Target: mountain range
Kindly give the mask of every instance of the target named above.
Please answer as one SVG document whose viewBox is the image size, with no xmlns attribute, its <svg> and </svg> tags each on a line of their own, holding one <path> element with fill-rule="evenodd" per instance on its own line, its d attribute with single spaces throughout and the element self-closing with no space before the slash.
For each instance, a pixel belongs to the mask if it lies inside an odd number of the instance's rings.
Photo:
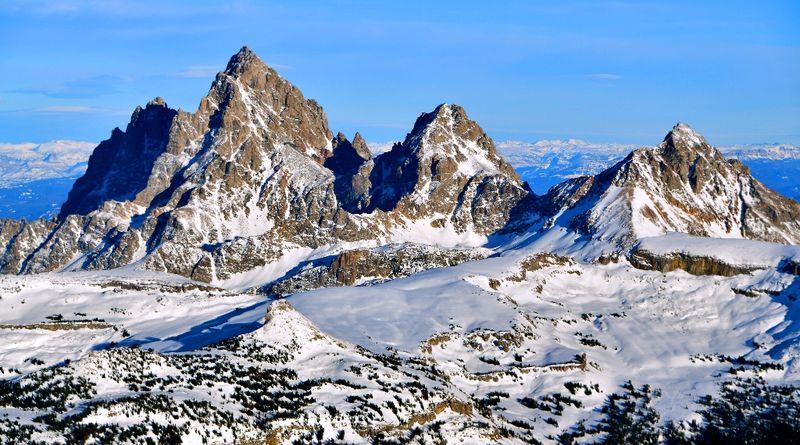
<svg viewBox="0 0 800 445">
<path fill-rule="evenodd" d="M 172 109 L 160 96 L 135 109 L 127 126 L 96 146 L 57 214 L 46 220 L 0 219 L 0 338 L 0 437 L 22 442 L 173 443 L 584 443 L 612 438 L 626 421 L 660 441 L 672 433 L 700 442 L 704 430 L 690 425 L 728 384 L 783 394 L 787 399 L 764 399 L 789 406 L 800 402 L 800 326 L 800 204 L 764 186 L 741 160 L 729 158 L 686 124 L 677 123 L 656 146 L 640 148 L 617 146 L 597 151 L 586 171 L 537 193 L 503 155 L 549 160 L 578 149 L 582 142 L 496 145 L 460 105 L 444 103 L 419 115 L 404 140 L 375 155 L 361 135 L 334 134 L 321 107 L 244 47 L 230 59 L 194 112 Z M 616 403 L 630 408 L 623 422 L 613 416 Z M 793 151 L 787 145 L 769 156 Z"/>
<path fill-rule="evenodd" d="M 6 165 L 13 165 L 14 169 L 3 172 L 0 181 L 0 218 L 11 218 L 31 220 L 39 218 L 50 218 L 56 215 L 76 179 L 84 174 L 88 159 L 97 143 L 77 141 L 51 141 L 43 144 L 0 144 L 5 149 Z M 623 159 L 627 153 L 639 147 L 631 144 L 602 144 L 571 139 L 567 140 L 543 140 L 528 142 L 507 140 L 496 143 L 498 153 L 512 165 L 516 171 L 535 193 L 544 194 L 552 186 L 580 175 L 594 175 Z M 800 148 L 795 145 L 774 143 L 763 143 L 716 147 L 727 157 L 741 160 L 758 180 L 772 189 L 797 201 L 800 199 Z M 390 150 L 394 143 L 363 142 L 363 146 L 374 155 Z M 60 153 L 62 143 L 81 148 L 73 153 L 74 161 L 61 163 Z"/>
</svg>

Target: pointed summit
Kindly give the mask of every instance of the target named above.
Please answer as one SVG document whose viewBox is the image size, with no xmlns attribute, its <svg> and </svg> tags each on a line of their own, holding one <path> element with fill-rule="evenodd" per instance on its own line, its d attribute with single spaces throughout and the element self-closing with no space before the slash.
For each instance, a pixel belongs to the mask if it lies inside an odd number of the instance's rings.
<svg viewBox="0 0 800 445">
<path fill-rule="evenodd" d="M 407 151 L 418 153 L 417 156 L 424 158 L 432 158 L 456 164 L 458 173 L 472 176 L 481 173 L 505 175 L 521 185 L 521 181 L 512 167 L 497 154 L 495 144 L 477 123 L 469 118 L 464 108 L 455 104 L 442 103 L 431 112 L 421 114 L 416 121 L 413 129 L 406 137 L 403 146 Z"/>
<path fill-rule="evenodd" d="M 230 156 L 246 138 L 246 134 L 263 132 L 270 135 L 270 141 L 281 147 L 288 146 L 320 164 L 330 155 L 331 134 L 323 108 L 314 100 L 305 98 L 301 91 L 258 58 L 248 47 L 244 47 L 232 56 L 224 72 L 218 74 L 207 96 L 202 100 L 198 112 L 209 118 L 214 114 L 214 120 L 209 122 L 210 127 L 224 127 L 236 134 L 239 144 L 232 144 L 223 156 Z"/>
<path fill-rule="evenodd" d="M 362 159 L 369 159 L 373 156 L 362 136 L 359 132 L 356 132 L 353 140 L 352 145 L 354 149 Z"/>
<path fill-rule="evenodd" d="M 472 121 L 461 106 L 443 103 L 430 112 L 421 114 L 402 144 L 396 145 L 391 150 L 376 157 L 369 181 L 373 186 L 368 210 L 397 211 L 412 219 L 429 218 L 440 228 L 451 224 L 457 231 L 474 230 L 480 233 L 490 233 L 502 227 L 508 220 L 511 208 L 527 194 L 523 184 L 511 166 L 497 154 L 494 143 L 476 122 Z"/>
<path fill-rule="evenodd" d="M 258 69 L 263 68 L 268 68 L 264 62 L 247 46 L 243 46 L 237 53 L 233 55 L 226 66 L 225 73 L 236 76 L 248 71 L 254 68 Z"/>
<path fill-rule="evenodd" d="M 643 148 L 634 151 L 622 161 L 593 177 L 579 178 L 555 187 L 548 193 L 549 201 L 543 208 L 551 207 L 554 214 L 570 215 L 568 220 L 563 219 L 555 223 L 627 249 L 639 238 L 662 235 L 669 232 L 680 232 L 698 236 L 725 238 L 743 238 L 782 243 L 797 243 L 800 238 L 800 206 L 760 184 L 741 163 L 729 161 L 702 136 L 685 124 L 678 122 L 655 149 Z M 564 211 L 566 207 L 588 209 L 577 214 Z"/>
<path fill-rule="evenodd" d="M 703 136 L 696 132 L 688 125 L 679 121 L 664 138 L 659 148 L 663 153 L 667 154 L 673 151 L 688 151 L 708 151 L 711 147 Z"/>
</svg>

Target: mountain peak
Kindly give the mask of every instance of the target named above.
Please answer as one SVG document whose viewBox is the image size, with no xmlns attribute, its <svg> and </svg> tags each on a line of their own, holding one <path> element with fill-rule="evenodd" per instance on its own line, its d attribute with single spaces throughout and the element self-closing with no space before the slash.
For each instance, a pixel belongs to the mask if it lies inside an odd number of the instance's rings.
<svg viewBox="0 0 800 445">
<path fill-rule="evenodd" d="M 243 46 L 237 53 L 232 56 L 227 65 L 225 71 L 228 74 L 236 76 L 253 69 L 259 69 L 268 67 L 248 46 Z"/>
<path fill-rule="evenodd" d="M 145 104 L 149 107 L 150 106 L 158 106 L 167 108 L 168 107 L 166 102 L 162 97 L 158 96 Z"/>
<path fill-rule="evenodd" d="M 664 138 L 660 147 L 665 148 L 670 147 L 678 149 L 697 149 L 708 145 L 708 143 L 704 137 L 692 129 L 689 125 L 679 121 Z"/>
</svg>

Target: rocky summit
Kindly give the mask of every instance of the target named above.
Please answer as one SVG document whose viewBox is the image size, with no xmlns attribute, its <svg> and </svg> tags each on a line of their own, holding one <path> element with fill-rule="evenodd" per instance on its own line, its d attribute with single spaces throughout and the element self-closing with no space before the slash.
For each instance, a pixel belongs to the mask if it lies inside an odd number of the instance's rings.
<svg viewBox="0 0 800 445">
<path fill-rule="evenodd" d="M 677 123 L 657 147 L 634 150 L 622 161 L 597 175 L 576 178 L 554 187 L 540 200 L 539 209 L 553 216 L 549 223 L 562 225 L 623 250 L 629 247 L 639 238 L 664 235 L 669 232 L 680 232 L 704 237 L 752 239 L 787 244 L 800 243 L 800 204 L 769 189 L 755 179 L 740 161 L 726 158 L 686 124 Z"/>
</svg>

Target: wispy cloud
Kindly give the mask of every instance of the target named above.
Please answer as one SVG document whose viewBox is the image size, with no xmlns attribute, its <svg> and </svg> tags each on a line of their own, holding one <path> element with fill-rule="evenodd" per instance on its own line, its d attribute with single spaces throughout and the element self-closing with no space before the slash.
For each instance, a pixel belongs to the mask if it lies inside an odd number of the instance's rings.
<svg viewBox="0 0 800 445">
<path fill-rule="evenodd" d="M 189 78 L 204 78 L 213 77 L 216 73 L 220 71 L 220 67 L 217 65 L 192 65 L 194 66 L 189 66 L 177 74 L 178 77 Z"/>
<path fill-rule="evenodd" d="M 117 84 L 124 80 L 115 76 L 104 75 L 68 81 L 57 84 L 17 89 L 11 92 L 23 94 L 39 94 L 54 98 L 65 98 L 69 99 L 97 97 L 114 93 L 118 91 Z"/>
<path fill-rule="evenodd" d="M 37 112 L 54 113 L 88 113 L 92 112 L 101 111 L 100 109 L 92 107 L 75 105 L 63 105 L 59 106 L 49 106 L 40 108 L 33 110 Z"/>
<path fill-rule="evenodd" d="M 276 70 L 288 70 L 292 69 L 292 66 L 283 64 L 273 63 L 266 61 L 265 62 L 266 64 L 272 68 Z"/>
<path fill-rule="evenodd" d="M 161 0 L 141 0 L 137 1 L 121 0 L 28 0 L 23 2 L 4 1 L 0 2 L 0 12 L 32 14 L 43 16 L 73 16 L 90 14 L 105 17 L 148 18 L 152 17 L 165 18 L 179 18 L 201 16 L 212 14 L 219 16 L 235 11 L 239 11 L 246 8 L 247 2 L 206 2 L 200 7 L 186 7 L 193 2 L 165 2 Z"/>
<path fill-rule="evenodd" d="M 594 73 L 586 75 L 587 78 L 595 80 L 614 81 L 621 80 L 623 76 L 609 73 Z"/>
</svg>

